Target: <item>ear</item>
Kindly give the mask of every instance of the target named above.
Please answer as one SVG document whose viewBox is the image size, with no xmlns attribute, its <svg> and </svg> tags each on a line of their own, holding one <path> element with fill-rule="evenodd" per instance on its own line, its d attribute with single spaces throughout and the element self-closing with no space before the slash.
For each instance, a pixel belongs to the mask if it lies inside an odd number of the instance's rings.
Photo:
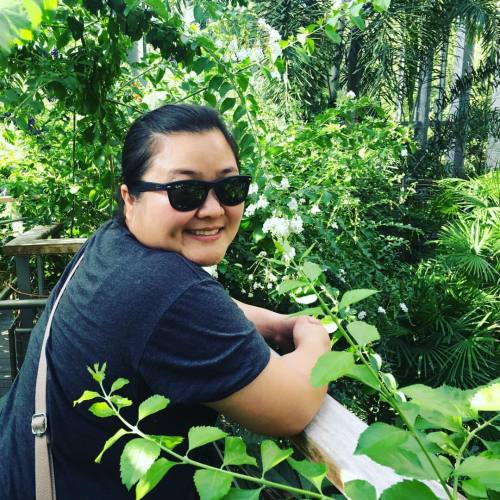
<svg viewBox="0 0 500 500">
<path fill-rule="evenodd" d="M 132 215 L 134 206 L 136 199 L 129 191 L 127 185 L 123 184 L 120 187 L 120 192 L 122 199 L 124 203 L 124 210 L 125 220 L 129 220 Z"/>
</svg>

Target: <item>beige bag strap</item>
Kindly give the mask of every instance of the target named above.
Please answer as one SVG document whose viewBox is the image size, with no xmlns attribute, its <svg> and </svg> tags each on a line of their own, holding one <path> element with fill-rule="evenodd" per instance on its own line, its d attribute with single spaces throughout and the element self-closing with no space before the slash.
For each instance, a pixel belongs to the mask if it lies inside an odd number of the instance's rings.
<svg viewBox="0 0 500 500">
<path fill-rule="evenodd" d="M 83 258 L 83 254 L 70 272 L 55 301 L 48 319 L 42 344 L 37 374 L 35 398 L 35 411 L 32 417 L 31 424 L 32 433 L 35 434 L 35 478 L 36 500 L 55 500 L 56 496 L 54 472 L 52 456 L 47 431 L 46 397 L 47 375 L 46 345 L 49 335 L 54 314 L 64 291 Z"/>
</svg>

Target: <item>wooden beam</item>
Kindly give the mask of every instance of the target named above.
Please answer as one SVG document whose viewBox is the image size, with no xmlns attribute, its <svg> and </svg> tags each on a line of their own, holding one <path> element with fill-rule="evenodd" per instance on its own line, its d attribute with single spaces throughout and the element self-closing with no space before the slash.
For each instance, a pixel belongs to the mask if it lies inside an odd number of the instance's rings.
<svg viewBox="0 0 500 500">
<path fill-rule="evenodd" d="M 0 196 L 0 203 L 11 203 L 16 201 L 16 199 L 12 197 L 8 196 Z"/>
<path fill-rule="evenodd" d="M 319 463 L 326 463 L 328 470 L 328 478 L 341 492 L 345 492 L 345 483 L 355 479 L 367 480 L 377 489 L 377 498 L 386 489 L 392 485 L 407 479 L 395 473 L 391 468 L 377 464 L 365 455 L 354 455 L 359 437 L 368 426 L 356 416 L 331 397 L 327 395 L 319 412 L 313 420 L 300 435 L 291 439 L 309 460 Z M 437 481 L 422 481 L 440 498 L 447 498 L 443 489 Z"/>
<path fill-rule="evenodd" d="M 4 250 L 5 255 L 30 255 L 53 254 L 73 254 L 77 252 L 86 240 L 86 238 L 62 238 L 42 239 L 17 242 L 18 237 L 5 245 Z"/>
<path fill-rule="evenodd" d="M 46 238 L 53 234 L 61 228 L 63 224 L 55 224 L 47 226 L 36 226 L 31 229 L 8 242 L 4 247 L 4 255 L 18 255 L 15 250 L 17 246 L 20 246 L 26 243 L 32 242 L 36 240 Z"/>
</svg>

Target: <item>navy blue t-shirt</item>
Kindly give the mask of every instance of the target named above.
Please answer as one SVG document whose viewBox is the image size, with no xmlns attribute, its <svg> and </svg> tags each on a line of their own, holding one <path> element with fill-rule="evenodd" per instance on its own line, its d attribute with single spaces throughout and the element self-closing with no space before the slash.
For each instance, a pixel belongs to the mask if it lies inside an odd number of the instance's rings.
<svg viewBox="0 0 500 500">
<path fill-rule="evenodd" d="M 166 395 L 171 401 L 168 408 L 143 420 L 139 427 L 147 433 L 186 436 L 189 428 L 195 425 L 213 425 L 218 414 L 202 404 L 226 397 L 250 383 L 266 366 L 270 357 L 270 350 L 252 323 L 248 321 L 220 284 L 200 267 L 178 254 L 146 247 L 139 243 L 124 226 L 113 220 L 103 225 L 74 258 L 51 295 L 47 307 L 33 330 L 25 360 L 20 373 L 6 397 L 0 415 L 0 497 L 10 500 L 34 499 L 34 437 L 31 432 L 31 419 L 34 409 L 36 371 L 48 312 L 69 271 L 84 250 L 85 256 L 63 295 L 54 318 L 47 346 L 48 376 L 47 400 L 50 438 L 53 450 L 57 496 L 59 500 L 135 498 L 134 489 L 129 492 L 120 482 L 119 458 L 125 442 L 137 436 L 123 438 L 105 453 L 100 464 L 93 463 L 104 444 L 121 426 L 117 418 L 98 418 L 88 411 L 91 401 L 72 407 L 85 389 L 98 390 L 86 367 L 95 363 L 107 363 L 105 386 L 108 390 L 113 380 L 123 376 L 131 382 L 118 392 L 131 399 L 135 406 L 120 411 L 130 422 L 135 423 L 138 404 L 153 394 Z M 148 498 L 179 499 L 197 498 L 192 478 L 194 470 L 184 465 L 172 468 Z M 214 463 L 213 448 L 206 446 L 192 456 Z"/>
</svg>

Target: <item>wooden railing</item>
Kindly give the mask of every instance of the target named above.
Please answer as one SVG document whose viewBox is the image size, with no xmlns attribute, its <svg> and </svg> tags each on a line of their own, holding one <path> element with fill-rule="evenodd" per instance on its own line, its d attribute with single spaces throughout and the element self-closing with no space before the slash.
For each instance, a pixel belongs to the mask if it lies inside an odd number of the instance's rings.
<svg viewBox="0 0 500 500">
<path fill-rule="evenodd" d="M 377 497 L 388 487 L 405 479 L 397 474 L 390 468 L 380 465 L 363 455 L 354 455 L 359 437 L 368 426 L 333 398 L 327 395 L 319 412 L 303 433 L 293 438 L 294 442 L 309 460 L 327 464 L 329 480 L 343 493 L 346 482 L 356 479 L 368 480 L 377 489 Z M 85 240 L 84 238 L 46 239 L 58 230 L 59 225 L 44 227 L 36 227 L 8 243 L 4 248 L 4 254 L 15 256 L 18 288 L 24 292 L 29 292 L 29 255 L 39 256 L 49 254 L 69 254 L 77 252 Z M 424 481 L 440 499 L 446 496 L 440 484 L 435 481 Z"/>
</svg>

